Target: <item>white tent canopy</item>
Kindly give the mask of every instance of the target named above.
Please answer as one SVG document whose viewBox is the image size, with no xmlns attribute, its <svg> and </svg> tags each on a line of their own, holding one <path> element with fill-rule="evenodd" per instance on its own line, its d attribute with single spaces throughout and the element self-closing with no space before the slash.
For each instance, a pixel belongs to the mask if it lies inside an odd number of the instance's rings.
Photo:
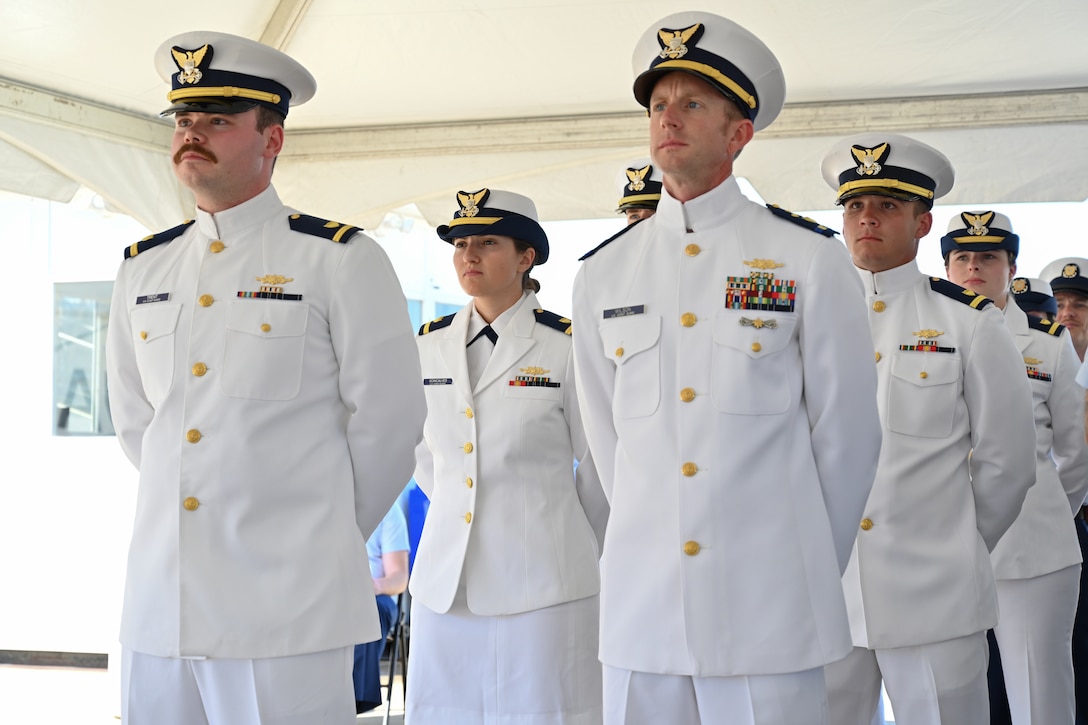
<svg viewBox="0 0 1088 725">
<path fill-rule="evenodd" d="M 780 118 L 744 151 L 736 168 L 765 198 L 795 209 L 827 208 L 832 196 L 819 177 L 819 159 L 836 137 L 869 129 L 913 134 L 945 151 L 957 168 L 957 184 L 944 203 L 967 204 L 1025 201 L 1080 201 L 1088 197 L 1088 55 L 1088 5 L 1081 0 L 919 0 L 908 5 L 887 0 L 722 2 L 680 3 L 673 0 L 617 0 L 533 2 L 526 0 L 402 0 L 395 4 L 358 0 L 191 0 L 183 4 L 125 0 L 92 3 L 42 0 L 0 5 L 0 188 L 67 202 L 81 185 L 153 229 L 164 228 L 191 214 L 191 199 L 174 181 L 167 155 L 171 123 L 158 118 L 168 89 L 153 70 L 152 53 L 170 35 L 202 27 L 251 37 L 281 48 L 306 65 L 318 80 L 318 95 L 288 118 L 288 143 L 276 172 L 276 185 L 288 203 L 314 214 L 373 227 L 387 210 L 415 202 L 433 224 L 447 221 L 455 190 L 504 186 L 532 196 L 545 220 L 611 216 L 617 197 L 613 178 L 628 160 L 647 154 L 647 117 L 631 98 L 631 50 L 643 30 L 671 11 L 699 8 L 729 16 L 759 35 L 778 54 L 788 82 L 787 106 Z"/>
</svg>

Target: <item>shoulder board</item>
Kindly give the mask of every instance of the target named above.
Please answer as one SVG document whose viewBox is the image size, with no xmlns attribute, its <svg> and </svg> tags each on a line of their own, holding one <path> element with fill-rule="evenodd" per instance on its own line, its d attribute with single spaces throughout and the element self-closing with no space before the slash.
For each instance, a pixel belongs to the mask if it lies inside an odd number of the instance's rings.
<svg viewBox="0 0 1088 725">
<path fill-rule="evenodd" d="M 338 243 L 345 243 L 356 233 L 363 230 L 358 227 L 303 214 L 291 214 L 289 218 L 289 224 L 291 229 L 298 232 L 331 240 Z"/>
<path fill-rule="evenodd" d="M 592 256 L 600 250 L 645 220 L 640 220 L 632 224 L 630 224 L 622 229 L 617 233 L 604 241 L 596 247 L 583 255 L 578 261 L 583 261 Z"/>
<path fill-rule="evenodd" d="M 538 308 L 534 310 L 537 323 L 542 324 L 546 326 L 568 335 L 572 335 L 572 324 L 569 318 L 559 316 L 558 314 Z"/>
<path fill-rule="evenodd" d="M 802 216 L 784 209 L 775 204 L 766 204 L 766 206 L 775 216 L 792 222 L 802 227 L 820 234 L 826 237 L 831 237 L 837 234 L 837 231 L 822 225 L 810 218 Z"/>
<path fill-rule="evenodd" d="M 128 259 L 136 256 L 140 253 L 159 245 L 170 241 L 178 237 L 192 224 L 194 220 L 187 220 L 181 224 L 170 229 L 146 237 L 138 242 L 127 247 L 124 252 L 124 259 Z"/>
<path fill-rule="evenodd" d="M 1053 336 L 1060 336 L 1065 329 L 1063 326 L 1047 318 L 1038 318 L 1028 315 L 1029 328 L 1037 330 Z"/>
<path fill-rule="evenodd" d="M 931 289 L 950 298 L 954 299 L 975 309 L 983 309 L 992 303 L 991 299 L 955 284 L 947 280 L 937 277 L 930 277 L 930 283 Z"/>
<path fill-rule="evenodd" d="M 454 313 L 433 320 L 422 325 L 418 331 L 418 335 L 421 336 L 448 326 L 452 323 L 456 313 Z"/>
</svg>

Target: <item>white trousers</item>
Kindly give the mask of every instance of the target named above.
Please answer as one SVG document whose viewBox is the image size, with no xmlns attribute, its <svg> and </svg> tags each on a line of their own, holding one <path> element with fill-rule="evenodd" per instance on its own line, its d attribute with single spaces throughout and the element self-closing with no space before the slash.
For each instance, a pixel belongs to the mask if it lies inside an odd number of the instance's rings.
<svg viewBox="0 0 1088 725">
<path fill-rule="evenodd" d="M 846 658 L 825 667 L 831 722 L 837 725 L 870 725 L 879 700 L 882 678 L 894 713 L 896 725 L 989 725 L 989 706 L 987 682 L 988 649 L 984 631 L 956 639 L 911 647 L 877 650 L 856 647 Z"/>
<path fill-rule="evenodd" d="M 353 646 L 340 649 L 288 657 L 253 659 L 188 659 L 159 657 L 124 649 L 122 653 L 122 725 L 353 725 L 356 721 L 352 678 Z"/>
<path fill-rule="evenodd" d="M 1075 717 L 1075 701 L 1074 678 L 1071 654 L 1072 631 L 1077 607 L 1081 565 L 1075 565 L 1052 573 L 1029 579 L 997 581 L 997 592 L 1001 616 L 994 632 L 998 642 L 1012 722 L 1016 725 L 1072 725 Z"/>
<path fill-rule="evenodd" d="M 787 674 L 722 677 L 699 677 L 646 673 L 605 666 L 603 666 L 605 725 L 828 725 L 828 706 L 822 668 Z"/>
</svg>

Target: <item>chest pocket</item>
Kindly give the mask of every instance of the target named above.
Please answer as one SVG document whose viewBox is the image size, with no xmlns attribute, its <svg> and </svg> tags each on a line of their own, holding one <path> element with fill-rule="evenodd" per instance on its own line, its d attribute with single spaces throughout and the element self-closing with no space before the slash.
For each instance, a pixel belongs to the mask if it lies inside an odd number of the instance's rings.
<svg viewBox="0 0 1088 725">
<path fill-rule="evenodd" d="M 557 401 L 561 400 L 562 391 L 562 387 L 522 386 L 506 385 L 503 390 L 503 396 L 509 399 L 532 400 Z"/>
<path fill-rule="evenodd" d="M 957 403 L 960 398 L 961 363 L 959 355 L 938 353 L 901 352 L 893 355 L 888 395 L 888 426 L 891 431 L 906 435 L 931 438 L 944 438 L 951 433 Z"/>
<path fill-rule="evenodd" d="M 175 336 L 181 305 L 160 303 L 135 306 L 130 315 L 135 356 L 145 395 L 152 406 L 158 407 L 165 398 L 173 382 L 175 359 Z"/>
<path fill-rule="evenodd" d="M 259 300 L 232 300 L 228 317 L 222 386 L 225 393 L 231 397 L 267 400 L 288 400 L 294 398 L 300 390 L 305 344 L 305 332 L 308 320 L 308 305 L 300 302 L 267 302 Z"/>
<path fill-rule="evenodd" d="M 636 315 L 602 321 L 599 330 L 606 356 L 614 362 L 616 369 L 613 399 L 613 415 L 622 419 L 648 416 L 655 412 L 659 406 L 661 382 L 660 363 L 660 337 L 661 321 L 659 316 Z"/>
<path fill-rule="evenodd" d="M 741 319 L 756 321 L 759 312 L 719 312 L 715 321 L 712 372 L 712 389 L 713 399 L 718 410 L 725 413 L 745 415 L 781 414 L 788 410 L 794 397 L 791 387 L 791 371 L 796 371 L 797 347 L 791 345 L 797 322 L 794 316 L 780 315 L 760 318 L 763 327 L 742 324 Z"/>
</svg>

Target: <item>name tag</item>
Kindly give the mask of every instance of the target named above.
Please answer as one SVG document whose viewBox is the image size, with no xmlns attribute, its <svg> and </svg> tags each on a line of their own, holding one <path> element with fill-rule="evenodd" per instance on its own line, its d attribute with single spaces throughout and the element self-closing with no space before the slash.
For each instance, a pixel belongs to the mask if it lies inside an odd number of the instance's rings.
<svg viewBox="0 0 1088 725">
<path fill-rule="evenodd" d="M 645 313 L 645 304 L 633 306 L 623 307 L 604 310 L 603 315 L 603 319 L 609 319 L 637 315 Z"/>
<path fill-rule="evenodd" d="M 157 293 L 148 295 L 138 296 L 136 300 L 137 305 L 168 301 L 170 297 L 170 293 Z"/>
<path fill-rule="evenodd" d="M 453 384 L 453 378 L 423 378 L 423 385 L 449 385 Z"/>
</svg>

